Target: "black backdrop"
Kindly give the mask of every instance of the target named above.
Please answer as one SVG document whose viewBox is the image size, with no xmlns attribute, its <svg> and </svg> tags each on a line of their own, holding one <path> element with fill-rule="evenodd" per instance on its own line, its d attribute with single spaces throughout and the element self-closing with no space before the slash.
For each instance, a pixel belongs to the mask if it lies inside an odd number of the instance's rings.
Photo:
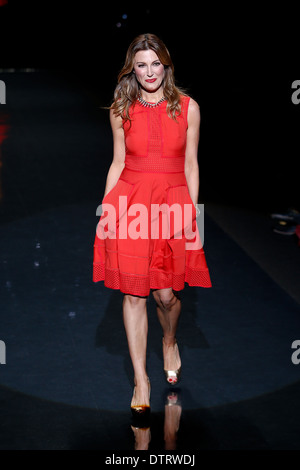
<svg viewBox="0 0 300 470">
<path fill-rule="evenodd" d="M 200 104 L 202 119 L 199 158 L 201 173 L 201 197 L 215 202 L 254 207 L 259 210 L 273 210 L 297 207 L 298 161 L 297 156 L 300 108 L 291 101 L 292 83 L 295 79 L 296 43 L 288 34 L 296 29 L 296 12 L 289 12 L 286 26 L 281 11 L 263 13 L 261 8 L 244 5 L 243 10 L 226 6 L 212 8 L 209 14 L 201 4 L 174 5 L 169 2 L 165 4 L 123 4 L 104 2 L 17 2 L 9 1 L 0 8 L 0 34 L 1 44 L 0 67 L 54 69 L 68 74 L 69 78 L 97 90 L 99 103 L 106 106 L 110 103 L 118 72 L 122 66 L 128 45 L 137 34 L 151 32 L 160 36 L 169 48 L 174 64 L 177 83 L 186 89 Z"/>
</svg>

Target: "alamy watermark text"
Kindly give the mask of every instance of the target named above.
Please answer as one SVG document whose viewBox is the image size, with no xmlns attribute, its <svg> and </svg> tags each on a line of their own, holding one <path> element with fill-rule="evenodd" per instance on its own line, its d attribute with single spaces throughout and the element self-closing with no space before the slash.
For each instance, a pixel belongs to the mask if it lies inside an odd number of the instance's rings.
<svg viewBox="0 0 300 470">
<path fill-rule="evenodd" d="M 6 346 L 4 341 L 0 340 L 0 364 L 6 364 Z"/>
<path fill-rule="evenodd" d="M 0 80 L 0 104 L 6 104 L 6 86 L 4 81 L 2 80 Z"/>
<path fill-rule="evenodd" d="M 294 91 L 295 90 L 292 94 L 291 99 L 293 104 L 298 105 L 300 102 L 300 80 L 296 80 L 292 83 L 291 87 Z"/>
</svg>

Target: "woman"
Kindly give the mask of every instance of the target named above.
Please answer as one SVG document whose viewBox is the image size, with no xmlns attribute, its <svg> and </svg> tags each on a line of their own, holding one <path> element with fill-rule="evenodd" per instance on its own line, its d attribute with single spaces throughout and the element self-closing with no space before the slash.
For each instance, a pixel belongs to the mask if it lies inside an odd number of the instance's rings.
<svg viewBox="0 0 300 470">
<path fill-rule="evenodd" d="M 133 414 L 146 415 L 150 410 L 150 383 L 146 369 L 146 356 L 148 325 L 146 301 L 151 290 L 156 302 L 158 316 L 163 332 L 162 342 L 165 374 L 167 382 L 174 385 L 178 382 L 181 370 L 181 361 L 176 338 L 176 331 L 181 309 L 181 302 L 178 292 L 183 289 L 185 281 L 192 286 L 212 287 L 203 249 L 200 244 L 187 247 L 188 240 L 193 238 L 182 229 L 188 226 L 193 229 L 193 234 L 197 233 L 196 215 L 199 187 L 199 170 L 197 158 L 200 121 L 200 112 L 197 103 L 175 86 L 173 65 L 167 48 L 159 38 L 152 34 L 144 34 L 137 37 L 129 46 L 124 66 L 119 75 L 110 114 L 114 148 L 112 162 L 108 172 L 102 206 L 104 210 L 98 225 L 94 248 L 93 282 L 104 280 L 104 285 L 113 289 L 119 289 L 123 294 L 123 317 L 134 374 L 134 388 L 131 406 Z M 173 226 L 168 218 L 166 231 L 164 223 L 166 213 L 170 215 L 166 207 L 178 207 L 180 212 L 174 210 Z M 183 218 L 184 206 L 192 206 L 190 224 Z M 161 207 L 161 211 L 151 210 Z"/>
</svg>

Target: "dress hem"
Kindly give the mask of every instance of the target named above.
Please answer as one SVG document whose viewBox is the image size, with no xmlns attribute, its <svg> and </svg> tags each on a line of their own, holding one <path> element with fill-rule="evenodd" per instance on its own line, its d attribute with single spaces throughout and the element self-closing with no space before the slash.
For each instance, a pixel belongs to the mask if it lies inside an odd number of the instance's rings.
<svg viewBox="0 0 300 470">
<path fill-rule="evenodd" d="M 179 274 L 167 273 L 156 270 L 153 271 L 149 270 L 149 275 L 139 275 L 124 273 L 122 273 L 118 270 L 113 270 L 105 268 L 105 264 L 99 263 L 93 263 L 93 282 L 96 283 L 104 280 L 105 287 L 115 290 L 119 290 L 123 293 L 140 296 L 148 296 L 151 289 L 158 289 L 171 288 L 176 291 L 184 290 L 185 286 L 185 283 L 192 287 L 199 287 L 208 288 L 212 287 L 211 281 L 208 269 L 204 270 L 196 270 L 186 265 L 185 272 Z"/>
</svg>

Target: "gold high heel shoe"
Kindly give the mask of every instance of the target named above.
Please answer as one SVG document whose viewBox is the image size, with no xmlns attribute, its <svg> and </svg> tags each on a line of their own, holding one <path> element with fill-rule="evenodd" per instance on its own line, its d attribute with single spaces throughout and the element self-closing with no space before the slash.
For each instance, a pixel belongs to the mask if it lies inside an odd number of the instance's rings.
<svg viewBox="0 0 300 470">
<path fill-rule="evenodd" d="M 165 376 L 167 381 L 170 385 L 175 385 L 179 382 L 181 374 L 181 366 L 176 370 L 168 370 L 164 369 Z M 175 346 L 178 348 L 177 340 L 175 340 Z M 164 339 L 163 337 L 163 341 L 164 343 Z"/>
<path fill-rule="evenodd" d="M 148 418 L 150 414 L 150 404 L 138 404 L 139 405 L 131 405 L 131 410 L 133 418 L 137 419 L 142 418 Z M 149 395 L 149 403 L 150 403 L 150 398 L 151 388 L 149 379 L 148 377 Z M 133 393 L 133 398 L 135 395 L 136 391 L 136 387 L 135 385 Z"/>
</svg>

